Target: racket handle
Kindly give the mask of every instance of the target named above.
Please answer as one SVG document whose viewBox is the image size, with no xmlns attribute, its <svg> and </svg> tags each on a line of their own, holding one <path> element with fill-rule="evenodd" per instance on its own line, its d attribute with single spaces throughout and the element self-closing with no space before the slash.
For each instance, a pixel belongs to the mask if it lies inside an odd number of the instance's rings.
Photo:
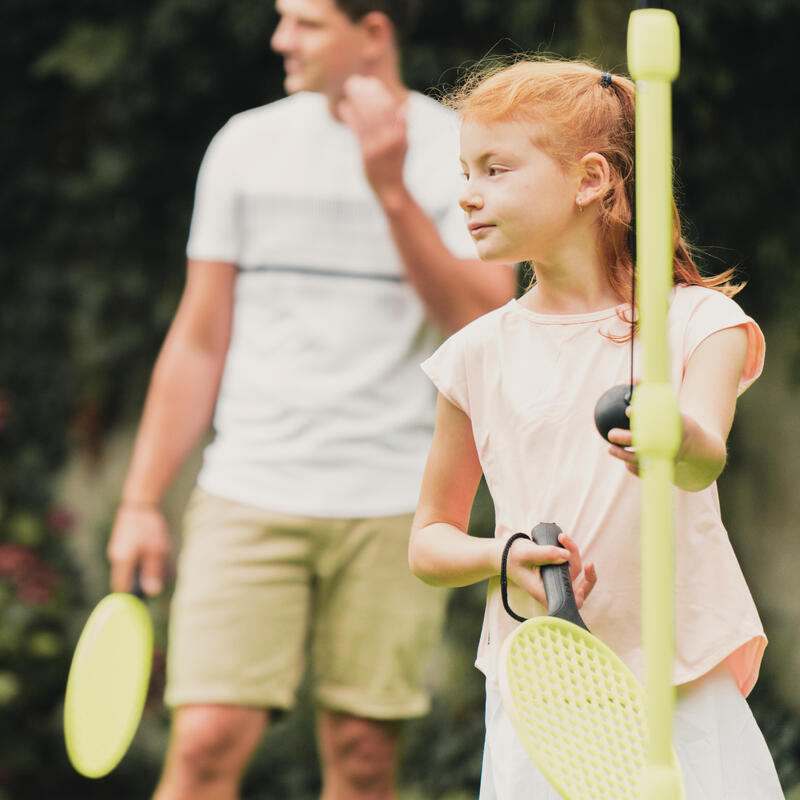
<svg viewBox="0 0 800 800">
<path fill-rule="evenodd" d="M 140 570 L 141 569 L 137 568 L 134 573 L 132 584 L 129 593 L 140 599 L 144 599 L 144 592 L 141 585 L 141 579 Z"/>
<path fill-rule="evenodd" d="M 548 616 L 557 617 L 571 622 L 588 631 L 588 628 L 580 616 L 574 596 L 568 563 L 541 565 L 540 571 L 546 594 Z M 536 544 L 544 546 L 550 545 L 560 547 L 558 537 L 562 530 L 556 523 L 539 523 L 532 531 L 531 536 Z"/>
</svg>

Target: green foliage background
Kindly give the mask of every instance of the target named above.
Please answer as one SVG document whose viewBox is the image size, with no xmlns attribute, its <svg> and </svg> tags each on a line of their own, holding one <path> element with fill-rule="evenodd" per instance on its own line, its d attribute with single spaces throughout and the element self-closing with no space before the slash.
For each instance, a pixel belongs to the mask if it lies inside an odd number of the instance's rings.
<svg viewBox="0 0 800 800">
<path fill-rule="evenodd" d="M 5 77 L 0 118 L 0 521 L 0 799 L 147 797 L 156 777 L 167 719 L 155 700 L 142 729 L 155 745 L 137 745 L 113 776 L 99 782 L 83 781 L 68 767 L 61 740 L 60 703 L 76 628 L 87 602 L 82 566 L 69 556 L 68 536 L 99 536 L 99 532 L 75 530 L 73 510 L 57 505 L 52 479 L 76 450 L 99 457 L 110 430 L 139 413 L 152 362 L 174 311 L 184 278 L 184 249 L 197 167 L 210 138 L 232 113 L 281 97 L 282 68 L 267 44 L 276 16 L 271 4 L 256 0 L 73 0 L 4 0 L 0 9 L 0 69 Z M 792 0 L 706 0 L 702 4 L 683 0 L 670 4 L 681 25 L 683 61 L 674 93 L 679 200 L 709 271 L 737 264 L 751 283 L 741 303 L 763 323 L 781 321 L 797 341 L 800 270 L 795 269 L 798 223 L 793 191 L 797 173 L 798 88 L 794 50 L 800 28 L 800 6 Z M 424 91 L 454 83 L 463 68 L 485 55 L 543 50 L 570 57 L 588 56 L 607 69 L 624 69 L 628 6 L 611 0 L 439 0 L 424 4 L 405 53 L 404 72 L 410 86 Z M 474 796 L 480 768 L 482 684 L 470 666 L 483 600 L 481 587 L 454 593 L 447 641 L 439 657 L 435 712 L 408 730 L 404 776 L 408 798 Z M 307 703 L 276 727 L 261 748 L 245 785 L 246 798 L 313 797 L 319 786 Z M 798 721 L 760 685 L 753 701 L 788 788 L 800 779 Z M 491 509 L 484 493 L 475 507 L 473 532 L 491 533 Z"/>
</svg>

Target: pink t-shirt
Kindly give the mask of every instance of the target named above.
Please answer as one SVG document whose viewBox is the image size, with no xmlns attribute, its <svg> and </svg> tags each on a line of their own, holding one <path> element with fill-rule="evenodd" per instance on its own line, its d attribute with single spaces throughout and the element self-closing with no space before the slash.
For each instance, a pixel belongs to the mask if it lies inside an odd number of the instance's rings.
<svg viewBox="0 0 800 800">
<path fill-rule="evenodd" d="M 495 536 L 503 540 L 518 530 L 528 533 L 539 522 L 556 522 L 577 541 L 585 561 L 595 562 L 599 580 L 581 612 L 589 628 L 606 643 L 641 677 L 644 669 L 640 625 L 639 481 L 611 456 L 594 425 L 594 405 L 609 387 L 630 381 L 630 342 L 618 343 L 603 334 L 624 335 L 629 328 L 614 308 L 580 315 L 543 315 L 532 312 L 514 300 L 476 320 L 451 337 L 421 366 L 441 393 L 469 416 L 480 461 L 495 507 Z M 676 491 L 676 655 L 673 681 L 679 685 L 701 676 L 723 660 L 727 660 L 745 696 L 756 682 L 766 639 L 758 614 L 721 520 L 716 483 L 699 492 Z M 731 299 L 712 289 L 677 286 L 671 294 L 668 322 L 673 387 L 679 391 L 690 356 L 706 337 L 725 328 L 745 325 L 749 340 L 747 360 L 739 385 L 739 395 L 761 374 L 765 342 L 758 325 Z M 496 663 L 502 641 L 518 624 L 503 610 L 498 577 L 489 580 L 487 603 L 476 665 L 496 685 Z M 509 585 L 510 607 L 526 618 L 546 611 L 517 586 Z M 638 338 L 634 350 L 634 376 L 638 376 Z"/>
</svg>

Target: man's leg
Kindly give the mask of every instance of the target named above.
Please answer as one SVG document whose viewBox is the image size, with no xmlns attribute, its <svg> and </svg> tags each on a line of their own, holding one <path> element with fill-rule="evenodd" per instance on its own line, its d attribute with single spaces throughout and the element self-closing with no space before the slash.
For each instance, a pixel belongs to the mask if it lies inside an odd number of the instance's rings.
<svg viewBox="0 0 800 800">
<path fill-rule="evenodd" d="M 165 703 L 174 710 L 170 744 L 155 800 L 235 800 L 242 774 L 268 724 L 268 709 L 290 709 L 303 668 L 303 651 L 310 601 L 307 536 L 304 519 L 276 514 L 219 498 L 197 489 L 187 508 L 175 590 L 170 610 Z"/>
<path fill-rule="evenodd" d="M 268 724 L 268 712 L 258 709 L 227 705 L 188 705 L 174 709 L 170 743 L 164 769 L 153 800 L 237 800 L 241 778 Z"/>
<path fill-rule="evenodd" d="M 319 537 L 315 550 L 317 586 L 312 642 L 316 700 L 319 711 L 318 736 L 323 775 L 323 800 L 389 800 L 394 797 L 401 720 L 425 715 L 429 707 L 429 697 L 424 685 L 430 652 L 439 639 L 448 592 L 427 585 L 413 576 L 408 568 L 407 551 L 412 514 L 374 519 L 329 521 L 313 532 Z"/>
<path fill-rule="evenodd" d="M 395 782 L 397 770 L 400 722 L 369 720 L 342 713 L 322 710 L 318 718 L 318 737 L 323 776 L 322 800 L 392 800 L 395 796 Z"/>
</svg>

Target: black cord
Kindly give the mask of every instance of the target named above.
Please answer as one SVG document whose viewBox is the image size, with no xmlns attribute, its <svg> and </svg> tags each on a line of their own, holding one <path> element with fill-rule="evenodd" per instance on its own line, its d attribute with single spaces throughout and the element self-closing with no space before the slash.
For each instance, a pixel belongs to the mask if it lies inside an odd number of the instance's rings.
<svg viewBox="0 0 800 800">
<path fill-rule="evenodd" d="M 523 622 L 527 619 L 515 613 L 509 606 L 508 598 L 507 560 L 511 545 L 516 540 L 520 538 L 524 538 L 532 540 L 530 536 L 521 532 L 517 532 L 508 539 L 503 550 L 501 562 L 501 594 L 503 605 L 506 611 L 515 621 Z"/>
</svg>

